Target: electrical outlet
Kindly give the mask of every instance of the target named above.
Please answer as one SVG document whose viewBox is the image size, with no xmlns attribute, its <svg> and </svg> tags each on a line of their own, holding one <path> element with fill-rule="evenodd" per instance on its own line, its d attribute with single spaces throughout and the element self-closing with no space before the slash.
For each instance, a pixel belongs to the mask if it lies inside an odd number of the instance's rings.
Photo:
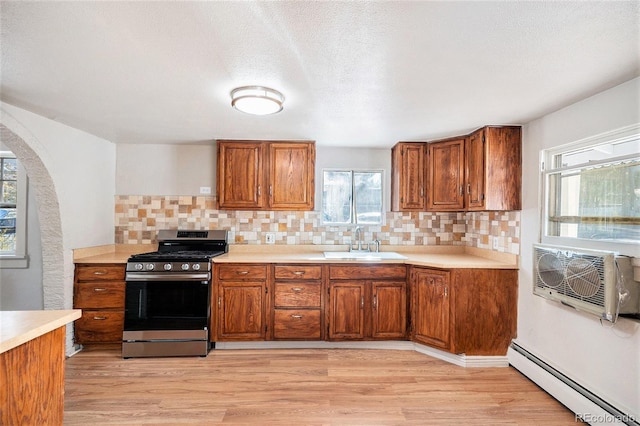
<svg viewBox="0 0 640 426">
<path fill-rule="evenodd" d="M 265 236 L 265 240 L 266 244 L 274 244 L 275 242 L 275 233 L 266 233 Z"/>
<path fill-rule="evenodd" d="M 207 195 L 211 194 L 211 187 L 200 187 L 200 194 Z"/>
<path fill-rule="evenodd" d="M 499 248 L 499 241 L 498 237 L 494 236 L 492 238 L 492 247 L 495 251 L 496 250 Z"/>
</svg>

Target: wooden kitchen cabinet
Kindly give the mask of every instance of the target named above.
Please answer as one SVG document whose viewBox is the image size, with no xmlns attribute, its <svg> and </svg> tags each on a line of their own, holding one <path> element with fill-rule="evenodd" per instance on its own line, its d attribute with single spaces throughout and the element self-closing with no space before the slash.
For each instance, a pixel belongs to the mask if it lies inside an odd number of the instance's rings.
<svg viewBox="0 0 640 426">
<path fill-rule="evenodd" d="M 411 340 L 428 345 L 457 354 L 476 355 L 506 355 L 511 340 L 516 337 L 517 313 L 517 270 L 489 269 L 460 269 L 444 270 L 412 266 L 411 271 Z"/>
<path fill-rule="evenodd" d="M 487 126 L 472 133 L 467 140 L 465 161 L 466 169 L 466 182 L 465 199 L 466 209 L 470 211 L 477 211 L 496 210 L 500 211 L 521 209 L 521 178 L 522 174 L 521 159 L 521 126 Z"/>
<path fill-rule="evenodd" d="M 267 285 L 268 269 L 267 265 L 261 264 L 216 264 L 214 268 L 214 283 L 212 291 L 212 306 L 216 312 L 212 315 L 211 336 L 210 341 L 217 341 L 265 340 L 267 333 L 267 317 L 266 313 L 268 308 L 267 299 L 268 289 Z"/>
<path fill-rule="evenodd" d="M 434 346 L 446 350 L 450 348 L 450 321 L 449 272 L 445 271 L 432 270 L 424 268 L 414 268 L 412 275 L 412 325 L 411 334 L 412 340 Z"/>
<path fill-rule="evenodd" d="M 323 307 L 322 289 L 323 265 L 294 265 L 278 264 L 273 266 L 274 286 L 273 297 L 272 338 L 276 340 L 322 340 L 324 336 L 322 332 L 324 320 L 322 313 Z"/>
<path fill-rule="evenodd" d="M 465 170 L 464 166 L 465 138 L 449 140 L 437 142 L 432 142 L 427 145 L 427 168 L 428 172 L 427 199 L 427 210 L 432 211 L 456 211 L 464 209 L 464 174 Z"/>
<path fill-rule="evenodd" d="M 426 143 L 416 142 L 399 142 L 392 149 L 392 170 L 391 211 L 426 211 L 426 165 L 425 161 L 426 157 Z"/>
<path fill-rule="evenodd" d="M 125 264 L 75 264 L 74 291 L 74 309 L 82 309 L 82 317 L 75 322 L 74 334 L 76 343 L 83 344 L 121 343 L 124 329 Z"/>
<path fill-rule="evenodd" d="M 329 269 L 328 302 L 327 316 L 329 340 L 360 340 L 383 339 L 406 339 L 407 312 L 406 283 L 406 267 L 402 265 L 331 265 Z"/>
<path fill-rule="evenodd" d="M 315 175 L 315 142 L 283 142 L 249 141 L 217 140 L 217 184 L 216 199 L 218 209 L 249 210 L 314 210 Z"/>
</svg>

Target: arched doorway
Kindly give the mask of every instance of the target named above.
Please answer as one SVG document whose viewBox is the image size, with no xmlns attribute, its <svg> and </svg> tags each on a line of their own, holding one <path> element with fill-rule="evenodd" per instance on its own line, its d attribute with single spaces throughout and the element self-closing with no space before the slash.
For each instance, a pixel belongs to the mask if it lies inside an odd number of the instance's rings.
<svg viewBox="0 0 640 426">
<path fill-rule="evenodd" d="M 63 242 L 59 203 L 53 180 L 41 158 L 36 151 L 42 145 L 30 133 L 27 129 L 7 115 L 2 113 L 0 125 L 0 136 L 3 144 L 9 148 L 25 168 L 29 177 L 30 191 L 34 191 L 37 202 L 37 209 L 40 222 L 42 245 L 42 270 L 43 300 L 45 309 L 70 309 L 71 298 L 65 298 L 65 288 L 64 283 L 65 275 Z"/>
</svg>

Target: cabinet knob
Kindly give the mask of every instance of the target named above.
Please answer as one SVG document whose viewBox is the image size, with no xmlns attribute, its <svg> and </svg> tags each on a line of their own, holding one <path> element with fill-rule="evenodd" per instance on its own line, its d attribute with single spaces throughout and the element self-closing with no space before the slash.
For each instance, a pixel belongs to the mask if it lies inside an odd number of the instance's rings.
<svg viewBox="0 0 640 426">
<path fill-rule="evenodd" d="M 236 271 L 236 274 L 241 275 L 246 275 L 250 272 L 246 271 Z"/>
<path fill-rule="evenodd" d="M 377 295 L 374 295 L 373 298 L 373 308 L 376 309 L 377 309 Z"/>
<path fill-rule="evenodd" d="M 108 273 L 105 271 L 94 271 L 94 275 L 105 275 Z"/>
<path fill-rule="evenodd" d="M 305 273 L 305 271 L 296 271 L 292 273 L 295 275 L 304 275 Z"/>
<path fill-rule="evenodd" d="M 104 292 L 108 290 L 105 288 L 94 288 L 93 291 L 96 292 Z"/>
<path fill-rule="evenodd" d="M 448 287 L 444 287 L 444 296 L 445 298 L 448 297 Z"/>
<path fill-rule="evenodd" d="M 291 317 L 297 319 L 302 319 L 303 317 L 302 315 L 294 314 L 292 314 Z"/>
<path fill-rule="evenodd" d="M 304 289 L 299 287 L 295 287 L 290 289 L 294 292 L 300 292 Z"/>
<path fill-rule="evenodd" d="M 93 320 L 106 320 L 107 318 L 108 317 L 100 316 L 95 316 L 94 315 Z"/>
</svg>

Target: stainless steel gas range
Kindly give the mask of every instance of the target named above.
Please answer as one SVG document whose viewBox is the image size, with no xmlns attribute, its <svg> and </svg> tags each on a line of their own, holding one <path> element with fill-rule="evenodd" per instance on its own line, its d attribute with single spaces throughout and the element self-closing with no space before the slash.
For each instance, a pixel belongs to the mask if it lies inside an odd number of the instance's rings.
<svg viewBox="0 0 640 426">
<path fill-rule="evenodd" d="M 173 356 L 206 356 L 209 349 L 209 335 L 208 331 L 211 308 L 210 303 L 212 268 L 211 259 L 228 251 L 226 230 L 193 231 L 189 230 L 161 230 L 158 234 L 158 251 L 134 255 L 129 258 L 126 266 L 125 315 L 122 350 L 123 358 Z"/>
</svg>

